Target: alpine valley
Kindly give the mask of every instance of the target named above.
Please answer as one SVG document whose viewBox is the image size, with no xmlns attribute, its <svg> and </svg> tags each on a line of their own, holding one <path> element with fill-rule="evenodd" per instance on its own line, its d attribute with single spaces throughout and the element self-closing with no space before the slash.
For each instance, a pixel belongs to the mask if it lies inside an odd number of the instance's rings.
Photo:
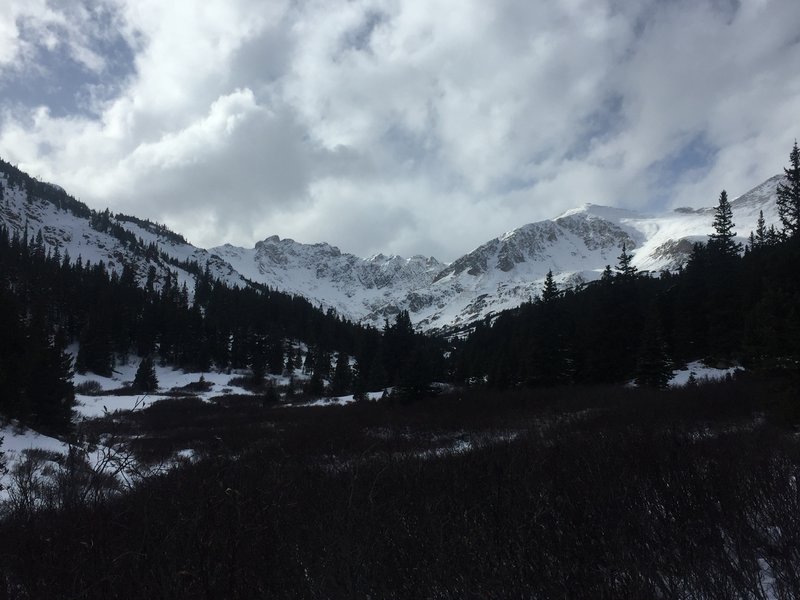
<svg viewBox="0 0 800 600">
<path fill-rule="evenodd" d="M 95 264 L 102 261 L 108 269 L 120 272 L 125 264 L 132 265 L 141 286 L 151 277 L 157 286 L 171 270 L 190 291 L 201 268 L 231 286 L 261 285 L 306 299 L 349 320 L 379 327 L 405 309 L 417 329 L 451 331 L 517 306 L 540 293 L 549 270 L 560 288 L 577 288 L 600 277 L 606 265 L 615 265 L 623 245 L 633 257 L 632 264 L 641 272 L 675 271 L 686 263 L 694 242 L 705 242 L 713 230 L 714 208 L 680 208 L 666 214 L 650 215 L 587 203 L 554 218 L 522 226 L 490 240 L 451 263 L 419 255 L 406 258 L 381 254 L 362 259 L 327 243 L 305 244 L 271 235 L 250 249 L 227 245 L 206 249 L 195 247 L 182 236 L 152 221 L 126 215 L 92 210 L 56 185 L 39 181 L 0 160 L 0 221 L 15 235 L 39 236 L 48 249 Z M 745 242 L 762 212 L 767 226 L 779 224 L 775 189 L 783 176 L 774 176 L 731 202 L 738 241 Z"/>
</svg>

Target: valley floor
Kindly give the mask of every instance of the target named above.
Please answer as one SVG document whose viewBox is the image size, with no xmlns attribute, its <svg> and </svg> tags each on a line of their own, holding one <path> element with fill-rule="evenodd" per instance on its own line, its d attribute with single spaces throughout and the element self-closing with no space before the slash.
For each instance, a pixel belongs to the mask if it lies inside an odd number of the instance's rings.
<svg viewBox="0 0 800 600">
<path fill-rule="evenodd" d="M 800 596 L 800 501 L 796 483 L 800 470 L 800 442 L 792 425 L 798 422 L 797 382 L 742 378 L 662 392 L 626 388 L 579 387 L 493 392 L 485 389 L 455 390 L 411 405 L 389 400 L 325 406 L 264 406 L 259 396 L 236 394 L 207 398 L 166 398 L 140 408 L 84 420 L 77 431 L 85 442 L 122 450 L 104 465 L 112 470 L 132 455 L 142 477 L 134 487 L 45 453 L 29 472 L 31 486 L 6 506 L 0 538 L 0 588 L 11 598 L 273 597 L 284 598 L 478 598 L 794 598 Z M 18 435 L 9 440 L 19 449 Z"/>
</svg>

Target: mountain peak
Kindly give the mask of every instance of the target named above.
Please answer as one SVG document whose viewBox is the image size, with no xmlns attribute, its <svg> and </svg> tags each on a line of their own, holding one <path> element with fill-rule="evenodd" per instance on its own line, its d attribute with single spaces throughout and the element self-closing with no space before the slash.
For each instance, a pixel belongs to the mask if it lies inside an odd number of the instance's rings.
<svg viewBox="0 0 800 600">
<path fill-rule="evenodd" d="M 327 243 L 306 244 L 272 234 L 248 249 L 227 244 L 207 250 L 196 248 L 162 225 L 126 215 L 101 216 L 50 184 L 44 184 L 0 161 L 0 177 L 5 197 L 0 204 L 0 223 L 19 235 L 41 230 L 46 245 L 118 271 L 126 264 L 133 265 L 140 280 L 146 279 L 150 266 L 155 266 L 162 281 L 176 268 L 181 280 L 190 282 L 195 272 L 184 268 L 194 262 L 202 269 L 209 265 L 212 275 L 236 287 L 256 282 L 287 293 L 296 294 L 348 318 L 379 326 L 399 310 L 408 310 L 419 328 L 459 326 L 515 306 L 540 292 L 545 275 L 551 270 L 560 286 L 576 286 L 598 278 L 606 265 L 615 264 L 623 243 L 632 251 L 635 266 L 641 271 L 659 272 L 684 265 L 695 241 L 704 242 L 712 231 L 714 207 L 683 209 L 649 217 L 630 210 L 588 203 L 566 211 L 556 218 L 527 224 L 490 240 L 447 265 L 421 254 L 408 257 L 379 253 L 367 258 L 350 255 Z M 775 202 L 776 187 L 783 177 L 777 174 L 731 202 L 738 239 L 744 242 L 763 211 L 767 225 L 780 223 Z M 157 256 L 145 251 L 154 243 L 159 249 Z"/>
<path fill-rule="evenodd" d="M 624 219 L 642 219 L 645 215 L 631 210 L 590 203 L 585 203 L 579 207 L 570 209 L 554 219 L 555 222 L 569 217 L 578 216 L 584 216 L 594 218 L 598 218 L 617 223 Z"/>
<path fill-rule="evenodd" d="M 768 179 L 740 196 L 736 197 L 730 202 L 733 209 L 748 207 L 755 207 L 767 204 L 775 197 L 777 186 L 784 178 L 784 174 L 777 174 Z"/>
</svg>

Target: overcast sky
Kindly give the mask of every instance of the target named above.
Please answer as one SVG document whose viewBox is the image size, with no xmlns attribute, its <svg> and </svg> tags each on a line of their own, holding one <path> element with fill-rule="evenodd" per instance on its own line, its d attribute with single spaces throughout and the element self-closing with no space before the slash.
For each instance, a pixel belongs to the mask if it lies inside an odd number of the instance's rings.
<svg viewBox="0 0 800 600">
<path fill-rule="evenodd" d="M 449 261 L 503 232 L 589 202 L 656 212 L 675 206 L 712 206 L 723 188 L 735 197 L 782 169 L 795 137 L 800 137 L 800 2 L 796 0 L 275 0 L 0 0 L 0 156 L 39 178 L 57 183 L 94 208 L 129 213 L 163 222 L 204 248 L 228 242 L 246 247 L 273 234 L 306 242 L 327 241 L 363 257 L 374 253 L 425 254 Z"/>
</svg>

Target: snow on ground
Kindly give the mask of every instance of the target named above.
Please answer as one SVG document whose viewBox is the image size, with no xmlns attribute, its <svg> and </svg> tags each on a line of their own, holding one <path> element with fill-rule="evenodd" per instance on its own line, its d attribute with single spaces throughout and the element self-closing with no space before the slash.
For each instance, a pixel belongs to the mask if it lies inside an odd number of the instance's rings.
<svg viewBox="0 0 800 600">
<path fill-rule="evenodd" d="M 342 406 L 356 402 L 353 395 L 344 395 L 346 396 L 330 397 L 320 398 L 320 399 L 308 402 L 291 403 L 283 405 L 284 406 L 308 407 L 323 406 Z M 368 399 L 372 401 L 381 399 L 384 394 L 384 390 L 369 393 L 368 391 L 367 395 Z M 391 394 L 391 387 L 386 392 Z"/>
<path fill-rule="evenodd" d="M 699 361 L 688 363 L 685 369 L 674 371 L 673 375 L 668 384 L 672 387 L 679 387 L 687 385 L 692 374 L 694 375 L 695 380 L 699 383 L 721 380 L 730 375 L 732 376 L 737 371 L 742 370 L 741 367 L 719 368 L 709 367 Z"/>
<path fill-rule="evenodd" d="M 38 465 L 34 478 L 51 479 L 64 469 L 62 458 L 67 456 L 71 448 L 78 451 L 78 455 L 84 458 L 95 473 L 116 478 L 123 487 L 132 488 L 142 477 L 171 469 L 195 458 L 195 452 L 190 449 L 180 450 L 170 459 L 161 464 L 146 466 L 140 465 L 123 445 L 116 443 L 109 447 L 101 444 L 83 447 L 73 446 L 61 440 L 43 435 L 35 431 L 12 422 L 0 426 L 0 451 L 3 455 L 4 469 L 0 471 L 0 505 L 9 499 L 9 488 L 13 486 L 15 470 L 27 459 L 32 451 L 43 452 L 51 456 L 37 456 Z M 62 459 L 51 455 L 61 455 Z"/>
<path fill-rule="evenodd" d="M 30 451 L 37 450 L 67 456 L 71 445 L 61 440 L 40 434 L 13 421 L 0 426 L 0 437 L 2 441 L 0 447 L 5 465 L 5 471 L 0 473 L 0 503 L 8 499 L 8 488 L 12 484 L 14 471 L 26 458 Z M 90 467 L 98 472 L 113 473 L 124 484 L 133 484 L 135 465 L 113 448 L 98 445 L 80 450 Z M 51 463 L 53 473 L 58 470 L 58 465 L 53 461 L 45 458 L 45 463 Z M 126 463 L 131 469 L 119 467 Z"/>
<path fill-rule="evenodd" d="M 26 451 L 33 449 L 39 449 L 66 455 L 69 445 L 57 439 L 42 435 L 30 429 L 19 427 L 12 423 L 4 425 L 0 425 L 0 437 L 3 441 L 0 445 L 0 450 L 3 454 L 6 470 L 0 473 L 0 502 L 6 501 L 8 497 L 8 489 L 12 481 L 12 474 L 14 469 L 25 457 Z"/>
<path fill-rule="evenodd" d="M 224 394 L 251 394 L 240 386 L 228 384 L 233 377 L 245 375 L 245 371 L 228 373 L 220 372 L 191 373 L 167 366 L 156 366 L 156 375 L 159 385 L 159 390 L 152 394 L 141 394 L 122 396 L 101 393 L 89 395 L 81 393 L 76 394 L 76 410 L 79 416 L 85 418 L 99 417 L 118 410 L 131 410 L 140 409 L 161 398 L 158 392 L 166 392 L 174 388 L 179 388 L 199 381 L 201 375 L 211 388 L 204 392 L 190 392 L 205 400 Z M 72 382 L 77 386 L 93 381 L 98 383 L 104 391 L 116 390 L 132 382 L 140 361 L 135 359 L 126 364 L 115 367 L 112 377 L 103 377 L 93 373 L 81 374 L 76 373 Z M 275 381 L 276 385 L 286 385 L 288 378 L 277 377 Z"/>
</svg>

